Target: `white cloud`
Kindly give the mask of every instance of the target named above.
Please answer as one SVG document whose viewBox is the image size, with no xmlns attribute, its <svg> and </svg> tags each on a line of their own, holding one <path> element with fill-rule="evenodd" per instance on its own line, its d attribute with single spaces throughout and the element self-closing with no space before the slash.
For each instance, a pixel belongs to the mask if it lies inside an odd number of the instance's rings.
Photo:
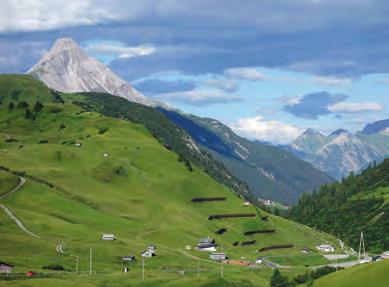
<svg viewBox="0 0 389 287">
<path fill-rule="evenodd" d="M 243 67 L 239 68 L 234 68 L 226 69 L 224 72 L 225 75 L 232 78 L 242 79 L 247 80 L 256 81 L 260 81 L 265 79 L 265 76 L 255 68 L 246 68 Z"/>
<path fill-rule="evenodd" d="M 340 102 L 328 107 L 328 110 L 332 112 L 345 113 L 367 112 L 370 111 L 379 111 L 383 110 L 383 106 L 379 103 L 375 102 L 364 102 L 354 103 Z"/>
<path fill-rule="evenodd" d="M 254 117 L 247 117 L 238 119 L 237 124 L 232 125 L 232 129 L 239 134 L 246 137 L 258 140 L 264 141 L 268 141 L 273 143 L 282 144 L 289 143 L 295 139 L 303 130 L 295 126 L 286 124 L 282 122 L 274 120 L 266 120 L 260 116 L 256 116 Z"/>
<path fill-rule="evenodd" d="M 203 81 L 202 83 L 206 85 L 215 87 L 228 92 L 232 92 L 236 90 L 238 86 L 237 83 L 238 82 L 234 79 L 228 78 L 221 78 L 213 77 L 215 78 L 208 79 Z"/>
<path fill-rule="evenodd" d="M 336 86 L 347 85 L 352 84 L 353 80 L 350 78 L 345 78 L 327 77 L 315 77 L 313 80 L 314 83 L 325 85 L 331 85 Z"/>
<path fill-rule="evenodd" d="M 236 102 L 241 101 L 241 98 L 234 96 L 232 96 L 217 90 L 190 90 L 192 91 L 181 92 L 167 93 L 156 95 L 155 97 L 162 100 L 170 100 L 182 102 L 190 105 L 199 106 L 204 106 L 212 104 L 223 103 Z"/>
<path fill-rule="evenodd" d="M 95 5 L 95 1 L 87 0 L 78 1 L 58 0 L 2 0 L 0 10 L 0 32 L 30 31 L 49 30 L 65 27 L 69 27 L 81 25 L 90 25 L 118 19 L 118 14 L 110 11 L 109 6 Z"/>
<path fill-rule="evenodd" d="M 107 59 L 110 61 L 114 59 L 120 58 L 121 59 L 148 55 L 153 53 L 157 50 L 154 47 L 147 45 L 131 47 L 132 46 L 126 46 L 122 43 L 114 41 L 99 41 L 97 42 L 92 42 L 84 46 L 85 51 L 90 55 L 99 58 Z"/>
</svg>

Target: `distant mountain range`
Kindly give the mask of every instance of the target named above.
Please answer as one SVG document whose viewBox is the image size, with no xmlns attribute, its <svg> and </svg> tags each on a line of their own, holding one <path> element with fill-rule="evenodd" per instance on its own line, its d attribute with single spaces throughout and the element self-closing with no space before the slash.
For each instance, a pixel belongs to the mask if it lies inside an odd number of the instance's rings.
<svg viewBox="0 0 389 287">
<path fill-rule="evenodd" d="M 191 157 L 189 152 L 184 152 L 187 157 L 208 170 L 211 175 L 231 187 L 240 191 L 245 189 L 239 180 L 247 183 L 252 193 L 257 197 L 274 200 L 289 204 L 296 203 L 300 194 L 309 191 L 323 184 L 333 181 L 331 177 L 281 148 L 257 142 L 253 142 L 238 136 L 230 129 L 218 121 L 184 114 L 168 109 L 162 105 L 145 97 L 116 75 L 107 67 L 98 61 L 87 56 L 72 39 L 65 38 L 57 40 L 52 49 L 42 57 L 40 61 L 30 69 L 28 73 L 47 84 L 51 88 L 64 92 L 103 92 L 124 98 L 130 101 L 157 108 L 169 119 L 188 133 L 191 138 L 170 140 L 170 142 L 192 142 L 200 147 L 222 163 L 217 171 L 212 159 L 206 157 L 206 153 L 198 153 L 204 155 L 202 160 L 197 153 Z M 162 135 L 160 140 L 180 136 L 180 132 L 169 135 L 156 130 L 162 128 L 162 123 L 158 125 L 154 122 L 149 128 L 155 133 Z M 93 100 L 106 107 L 110 105 L 105 98 L 100 100 L 101 95 L 94 93 Z M 141 118 L 148 116 L 136 114 L 137 122 L 146 122 Z M 110 116 L 112 109 L 100 111 Z M 115 100 L 115 109 L 120 110 Z M 224 169 L 225 165 L 232 174 Z"/>
<path fill-rule="evenodd" d="M 389 156 L 389 120 L 382 120 L 367 125 L 362 131 L 353 134 L 343 129 L 339 129 L 326 136 L 312 129 L 308 129 L 298 137 L 289 145 L 283 147 L 298 157 L 308 162 L 337 179 L 347 176 L 351 172 L 359 172 L 375 161 L 378 162 Z"/>
</svg>

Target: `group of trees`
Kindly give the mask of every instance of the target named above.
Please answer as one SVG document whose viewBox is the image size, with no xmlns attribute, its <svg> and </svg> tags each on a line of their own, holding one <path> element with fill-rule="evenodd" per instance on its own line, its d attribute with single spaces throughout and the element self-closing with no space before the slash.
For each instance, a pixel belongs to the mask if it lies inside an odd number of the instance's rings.
<svg viewBox="0 0 389 287">
<path fill-rule="evenodd" d="M 389 228 L 389 205 L 385 203 L 385 198 L 378 192 L 389 185 L 389 158 L 379 165 L 373 165 L 357 176 L 352 174 L 340 182 L 324 186 L 311 194 L 305 194 L 301 197 L 297 206 L 293 207 L 290 212 L 290 217 L 302 223 L 329 233 L 341 238 L 355 249 L 358 247 L 360 231 L 364 232 L 366 245 L 370 252 L 380 252 L 389 249 Z"/>
<path fill-rule="evenodd" d="M 25 111 L 24 118 L 27 119 L 31 120 L 35 120 L 36 116 L 37 113 L 41 111 L 44 106 L 43 105 L 40 101 L 36 101 L 32 109 L 32 112 L 29 108 L 29 106 L 28 102 L 24 101 L 20 101 L 15 105 L 16 104 L 12 101 L 10 101 L 8 105 L 8 109 L 11 111 L 15 109 L 15 107 L 18 109 L 24 109 Z"/>
<path fill-rule="evenodd" d="M 313 281 L 321 277 L 336 271 L 337 270 L 335 267 L 325 266 L 312 271 L 308 271 L 303 274 L 297 276 L 290 280 L 287 276 L 282 274 L 278 269 L 275 270 L 270 280 L 270 287 L 292 287 L 297 286 L 301 284 L 305 284 L 308 286 L 313 286 Z"/>
</svg>

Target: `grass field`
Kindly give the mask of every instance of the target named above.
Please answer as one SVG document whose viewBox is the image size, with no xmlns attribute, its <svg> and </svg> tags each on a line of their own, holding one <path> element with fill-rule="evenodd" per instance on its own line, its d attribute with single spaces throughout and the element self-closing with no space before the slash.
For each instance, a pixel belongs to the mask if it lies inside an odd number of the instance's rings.
<svg viewBox="0 0 389 287">
<path fill-rule="evenodd" d="M 360 265 L 334 273 L 330 274 L 319 279 L 315 282 L 314 287 L 330 287 L 334 286 L 349 287 L 382 286 L 388 286 L 389 278 L 388 274 L 389 266 L 389 260 L 385 260 L 380 262 L 369 264 Z"/>
<path fill-rule="evenodd" d="M 184 286 L 266 286 L 272 272 L 269 268 L 253 268 L 234 266 L 225 266 L 224 281 L 219 282 L 221 266 L 208 258 L 209 254 L 192 250 L 199 238 L 212 236 L 232 260 L 243 258 L 252 261 L 258 256 L 286 254 L 290 256 L 298 255 L 298 262 L 288 262 L 296 267 L 284 271 L 291 275 L 304 271 L 303 266 L 322 262 L 319 255 L 305 258 L 301 256 L 301 249 L 305 247 L 315 250 L 316 245 L 326 242 L 337 245 L 336 239 L 324 233 L 320 233 L 297 223 L 269 214 L 252 206 L 243 206 L 243 201 L 195 166 L 192 173 L 179 159 L 177 155 L 165 148 L 155 140 L 143 126 L 121 120 L 105 117 L 96 113 L 84 112 L 67 100 L 77 95 L 64 95 L 65 104 L 53 103 L 48 88 L 27 76 L 0 76 L 0 93 L 2 100 L 0 107 L 0 132 L 13 141 L 0 140 L 0 162 L 2 166 L 26 177 L 26 183 L 20 190 L 6 198 L 0 199 L 0 203 L 8 207 L 37 238 L 32 237 L 19 228 L 4 212 L 0 212 L 0 260 L 15 265 L 14 274 L 28 271 L 45 272 L 44 265 L 61 265 L 68 271 L 52 274 L 53 278 L 26 280 L 1 281 L 0 285 L 10 286 Z M 35 120 L 25 118 L 25 108 L 8 109 L 9 102 L 27 101 L 31 111 L 37 99 L 44 104 L 43 109 L 35 113 Z M 146 260 L 146 280 L 141 280 L 141 264 L 138 256 L 149 244 L 156 244 L 158 256 Z M 0 194 L 4 194 L 17 183 L 17 177 L 10 172 L 0 171 Z M 257 213 L 257 218 L 208 220 L 209 215 L 220 213 Z M 131 265 L 129 274 L 122 274 L 121 256 L 134 255 L 138 257 L 137 262 Z M 294 243 L 293 249 L 256 253 L 258 249 L 269 245 Z M 228 199 L 224 202 L 191 203 L 192 197 L 221 197 Z M 246 230 L 275 229 L 275 234 L 242 235 Z M 256 244 L 244 247 L 231 245 L 236 241 L 242 241 L 256 239 Z M 103 241 L 100 236 L 104 233 L 114 233 L 117 237 L 117 241 Z M 90 247 L 93 253 L 93 277 L 88 277 Z M 225 226 L 228 230 L 224 235 L 216 235 L 214 231 Z M 62 254 L 56 251 L 57 242 L 64 242 Z M 77 255 L 79 275 L 74 275 Z M 200 264 L 200 281 L 196 280 L 198 264 Z M 260 215 L 269 217 L 269 221 L 260 221 Z"/>
</svg>

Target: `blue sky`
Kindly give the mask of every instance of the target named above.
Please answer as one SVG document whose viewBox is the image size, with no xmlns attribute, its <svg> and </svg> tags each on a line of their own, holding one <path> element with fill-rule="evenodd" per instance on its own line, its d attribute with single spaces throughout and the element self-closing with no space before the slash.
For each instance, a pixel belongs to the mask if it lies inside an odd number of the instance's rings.
<svg viewBox="0 0 389 287">
<path fill-rule="evenodd" d="M 329 133 L 336 128 L 344 128 L 353 132 L 362 129 L 366 123 L 389 117 L 388 97 L 389 81 L 389 2 L 381 0 L 299 0 L 248 1 L 226 0 L 168 0 L 110 1 L 108 6 L 106 1 L 24 0 L 15 1 L 5 0 L 0 3 L 0 73 L 23 73 L 38 60 L 58 37 L 72 37 L 90 55 L 109 65 L 111 69 L 149 97 L 162 100 L 186 112 L 217 119 L 227 124 L 240 134 L 253 139 L 278 143 L 289 142 L 306 128 L 314 128 L 324 133 Z"/>
</svg>

